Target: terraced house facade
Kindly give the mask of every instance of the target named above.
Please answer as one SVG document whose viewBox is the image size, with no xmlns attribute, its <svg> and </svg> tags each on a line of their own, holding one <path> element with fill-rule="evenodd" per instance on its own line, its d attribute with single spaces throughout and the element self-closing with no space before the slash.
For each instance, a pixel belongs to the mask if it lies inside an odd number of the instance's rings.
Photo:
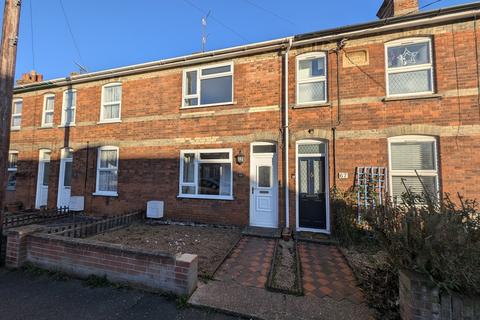
<svg viewBox="0 0 480 320">
<path fill-rule="evenodd" d="M 10 202 L 21 201 L 26 208 L 69 206 L 72 198 L 89 213 L 103 215 L 144 208 L 149 200 L 164 201 L 166 217 L 179 220 L 268 227 L 281 227 L 330 233 L 329 189 L 348 189 L 356 184 L 358 168 L 385 168 L 385 189 L 389 195 L 398 196 L 409 186 L 415 191 L 426 189 L 434 194 L 459 193 L 468 198 L 478 198 L 480 191 L 480 159 L 474 155 L 480 146 L 480 111 L 477 21 L 480 4 L 472 4 L 419 13 L 417 0 L 385 0 L 378 13 L 380 19 L 373 22 L 137 65 L 45 81 L 35 74 L 28 75 L 16 86 L 13 107 L 8 195 Z"/>
</svg>

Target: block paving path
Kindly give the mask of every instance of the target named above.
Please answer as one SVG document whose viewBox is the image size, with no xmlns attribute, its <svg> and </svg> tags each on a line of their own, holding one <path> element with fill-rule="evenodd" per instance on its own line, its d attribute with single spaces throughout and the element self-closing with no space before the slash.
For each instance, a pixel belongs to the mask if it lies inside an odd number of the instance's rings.
<svg viewBox="0 0 480 320">
<path fill-rule="evenodd" d="M 265 286 L 273 257 L 273 253 L 275 245 L 275 240 L 255 237 L 243 237 L 239 242 L 230 255 L 215 274 L 214 279 L 224 281 L 231 281 L 244 286 L 251 287 L 264 288 Z"/>
<path fill-rule="evenodd" d="M 300 242 L 298 247 L 303 273 L 303 285 L 305 296 L 314 296 L 321 298 L 327 296 L 337 301 L 346 299 L 356 304 L 363 304 L 365 301 L 362 291 L 356 286 L 356 282 L 353 274 L 344 257 L 337 247 L 333 246 L 314 243 Z"/>
</svg>

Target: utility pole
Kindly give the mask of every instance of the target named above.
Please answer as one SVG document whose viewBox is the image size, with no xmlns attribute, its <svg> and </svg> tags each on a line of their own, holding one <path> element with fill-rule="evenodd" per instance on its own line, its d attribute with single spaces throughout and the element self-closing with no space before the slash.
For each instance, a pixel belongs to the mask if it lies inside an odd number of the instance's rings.
<svg viewBox="0 0 480 320">
<path fill-rule="evenodd" d="M 5 201 L 5 194 L 7 183 L 7 168 L 10 139 L 11 115 L 11 111 L 13 95 L 14 79 L 16 61 L 19 25 L 21 4 L 21 0 L 5 0 L 5 5 L 3 19 L 3 23 L 0 53 L 0 233 L 2 228 L 4 215 Z"/>
</svg>

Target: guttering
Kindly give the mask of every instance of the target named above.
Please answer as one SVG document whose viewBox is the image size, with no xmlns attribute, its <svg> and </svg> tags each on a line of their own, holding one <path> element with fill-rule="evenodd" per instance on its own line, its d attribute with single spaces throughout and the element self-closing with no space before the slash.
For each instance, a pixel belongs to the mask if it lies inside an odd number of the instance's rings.
<svg viewBox="0 0 480 320">
<path fill-rule="evenodd" d="M 285 188 L 285 227 L 288 229 L 290 225 L 289 218 L 289 89 L 289 53 L 293 43 L 293 37 L 288 39 L 288 44 L 284 54 L 284 118 L 285 116 L 284 123 L 284 162 L 285 180 L 284 184 Z"/>
<path fill-rule="evenodd" d="M 233 58 L 265 52 L 281 50 L 289 40 L 289 38 L 283 38 L 246 45 L 217 50 L 161 60 L 146 63 L 111 69 L 63 78 L 59 78 L 15 87 L 15 93 L 52 88 L 57 87 L 100 80 L 149 72 L 172 68 L 204 63 L 225 59 Z"/>
</svg>

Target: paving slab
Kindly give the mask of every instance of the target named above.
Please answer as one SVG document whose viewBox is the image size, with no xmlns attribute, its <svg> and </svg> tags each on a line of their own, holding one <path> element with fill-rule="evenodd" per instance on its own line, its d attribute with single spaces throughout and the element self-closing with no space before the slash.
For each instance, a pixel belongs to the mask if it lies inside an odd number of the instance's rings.
<svg viewBox="0 0 480 320">
<path fill-rule="evenodd" d="M 300 297 L 271 292 L 265 290 L 260 288 L 244 286 L 233 282 L 217 281 L 213 280 L 205 284 L 200 284 L 198 288 L 188 302 L 194 306 L 222 310 L 229 313 L 238 315 L 249 316 L 255 319 L 274 320 L 288 320 L 292 319 L 301 320 L 356 320 L 373 319 L 372 313 L 365 305 L 352 303 L 348 300 L 337 301 L 327 296 L 320 298 L 314 296 Z"/>
</svg>

